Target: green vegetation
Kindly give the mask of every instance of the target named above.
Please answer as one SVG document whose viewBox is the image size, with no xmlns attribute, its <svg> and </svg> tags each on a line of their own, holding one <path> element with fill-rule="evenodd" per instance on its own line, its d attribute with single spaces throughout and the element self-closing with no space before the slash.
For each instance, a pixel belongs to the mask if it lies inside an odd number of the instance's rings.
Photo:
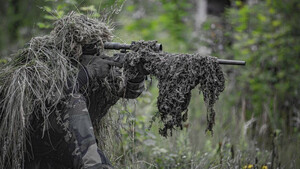
<svg viewBox="0 0 300 169">
<path fill-rule="evenodd" d="M 197 53 L 200 44 L 211 50 L 211 55 L 226 59 L 237 59 L 247 61 L 247 67 L 227 66 L 222 67 L 226 75 L 225 91 L 221 95 L 215 106 L 216 114 L 216 123 L 213 136 L 205 132 L 206 126 L 206 108 L 201 97 L 195 90 L 189 107 L 188 121 L 183 124 L 183 131 L 174 131 L 172 137 L 166 139 L 159 136 L 158 129 L 163 125 L 154 121 L 149 129 L 151 118 L 157 112 L 156 101 L 158 94 L 157 83 L 155 79 L 147 81 L 147 91 L 136 101 L 129 101 L 125 108 L 122 101 L 112 109 L 110 115 L 105 119 L 111 126 L 102 127 L 109 130 L 102 146 L 116 168 L 245 168 L 266 166 L 270 168 L 297 168 L 300 164 L 299 156 L 300 142 L 300 79 L 300 4 L 298 0 L 267 0 L 252 4 L 248 4 L 243 1 L 235 0 L 231 1 L 231 6 L 219 17 L 209 16 L 199 31 L 195 26 L 195 20 L 196 0 L 168 0 L 148 1 L 134 0 L 128 1 L 120 0 L 115 2 L 107 0 L 98 1 L 86 0 L 49 0 L 42 2 L 27 0 L 8 0 L 0 8 L 0 43 L 0 64 L 9 60 L 9 55 L 19 49 L 34 36 L 47 32 L 51 29 L 53 20 L 62 16 L 73 10 L 87 14 L 92 17 L 100 17 L 115 29 L 115 41 L 130 43 L 133 40 L 157 40 L 163 44 L 165 51 L 177 53 Z"/>
</svg>

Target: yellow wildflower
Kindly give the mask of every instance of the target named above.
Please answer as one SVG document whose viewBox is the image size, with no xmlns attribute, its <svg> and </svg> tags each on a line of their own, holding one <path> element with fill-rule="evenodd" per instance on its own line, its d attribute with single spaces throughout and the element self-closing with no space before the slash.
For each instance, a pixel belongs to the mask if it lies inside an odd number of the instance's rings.
<svg viewBox="0 0 300 169">
<path fill-rule="evenodd" d="M 251 164 L 247 165 L 246 165 L 242 168 L 245 169 L 252 169 L 253 167 L 253 165 Z"/>
<path fill-rule="evenodd" d="M 252 169 L 253 167 L 253 165 L 249 164 L 247 169 Z"/>
</svg>

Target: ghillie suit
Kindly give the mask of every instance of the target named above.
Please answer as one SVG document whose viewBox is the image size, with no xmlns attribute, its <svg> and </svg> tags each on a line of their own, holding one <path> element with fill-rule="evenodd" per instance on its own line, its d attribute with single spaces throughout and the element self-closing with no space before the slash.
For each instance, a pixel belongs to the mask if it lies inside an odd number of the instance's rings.
<svg viewBox="0 0 300 169">
<path fill-rule="evenodd" d="M 111 30 L 101 22 L 76 14 L 72 13 L 56 22 L 54 30 L 47 36 L 33 38 L 25 49 L 16 54 L 15 59 L 0 70 L 0 96 L 1 100 L 0 107 L 0 168 L 23 168 L 25 152 L 30 153 L 32 145 L 25 143 L 31 143 L 30 132 L 38 127 L 41 131 L 43 137 L 49 135 L 48 130 L 52 127 L 50 121 L 54 116 L 58 123 L 65 119 L 60 114 L 61 110 L 68 105 L 69 92 L 66 91 L 66 86 L 75 85 L 81 64 L 79 61 L 85 45 L 93 44 L 103 53 L 103 44 L 112 39 Z M 133 51 L 125 55 L 124 69 L 114 68 L 108 77 L 100 81 L 93 81 L 84 92 L 86 96 L 90 115 L 93 123 L 97 124 L 102 117 L 107 113 L 108 109 L 122 97 L 127 98 L 135 98 L 141 93 L 130 90 L 126 90 L 126 86 L 133 86 L 140 89 L 139 65 L 144 64 L 143 68 L 149 73 L 157 77 L 159 81 L 159 92 L 158 105 L 161 119 L 164 123 L 164 128 L 160 130 L 160 134 L 165 136 L 176 127 L 182 127 L 182 122 L 186 120 L 187 113 L 182 114 L 187 108 L 190 98 L 190 91 L 200 83 L 199 89 L 203 92 L 209 114 L 208 119 L 208 130 L 212 130 L 214 119 L 213 105 L 217 99 L 219 94 L 224 88 L 224 80 L 222 72 L 215 58 L 192 55 L 158 53 L 150 48 L 153 42 L 139 42 L 132 46 Z M 68 133 L 68 126 L 61 124 L 63 129 Z"/>
<path fill-rule="evenodd" d="M 224 89 L 224 85 L 225 81 L 222 70 L 217 61 L 217 58 L 209 56 L 202 56 L 198 54 L 171 54 L 164 52 L 155 51 L 155 41 L 147 41 L 149 42 L 140 41 L 132 44 L 131 49 L 132 51 L 125 56 L 126 60 L 125 68 L 125 77 L 129 78 L 136 73 L 136 68 L 140 63 L 144 63 L 144 69 L 157 78 L 159 82 L 158 84 L 159 94 L 157 103 L 160 119 L 163 123 L 164 127 L 160 129 L 159 133 L 163 136 L 168 137 L 168 130 L 172 136 L 172 130 L 176 127 L 182 128 L 182 123 L 187 120 L 187 108 L 189 104 L 191 96 L 191 91 L 199 84 L 199 92 L 202 92 L 204 97 L 208 113 L 207 118 L 208 123 L 207 130 L 212 132 L 212 130 L 215 120 L 215 113 L 213 106 L 219 95 Z"/>
<path fill-rule="evenodd" d="M 65 88 L 71 84 L 76 84 L 76 78 L 79 71 L 80 65 L 79 61 L 84 45 L 89 44 L 97 44 L 99 51 L 103 51 L 103 43 L 111 40 L 113 36 L 110 29 L 103 23 L 97 20 L 87 18 L 86 16 L 72 13 L 54 23 L 55 28 L 51 31 L 50 35 L 33 38 L 29 43 L 26 48 L 15 54 L 13 61 L 2 67 L 0 71 L 0 164 L 0 168 L 8 168 L 15 169 L 23 167 L 25 152 L 30 152 L 31 147 L 25 144 L 30 142 L 29 131 L 36 128 L 38 126 L 33 126 L 32 121 L 38 121 L 38 125 L 41 129 L 44 136 L 48 134 L 49 124 L 49 116 L 60 110 L 58 108 L 64 106 L 67 95 Z M 91 112 L 100 112 L 104 115 L 111 104 L 102 103 Z M 113 96 L 107 89 L 106 97 L 111 97 L 105 101 L 111 101 L 115 102 L 119 97 Z M 97 95 L 91 92 L 90 95 Z"/>
</svg>

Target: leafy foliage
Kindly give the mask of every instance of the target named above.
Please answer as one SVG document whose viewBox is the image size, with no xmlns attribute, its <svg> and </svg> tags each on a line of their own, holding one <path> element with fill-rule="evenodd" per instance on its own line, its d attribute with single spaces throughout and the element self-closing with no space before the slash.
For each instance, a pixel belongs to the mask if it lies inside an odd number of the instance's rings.
<svg viewBox="0 0 300 169">
<path fill-rule="evenodd" d="M 230 31 L 232 31 L 231 35 L 233 40 L 232 45 L 232 50 L 228 51 L 237 59 L 243 59 L 247 61 L 247 66 L 242 72 L 238 80 L 237 87 L 242 91 L 242 95 L 247 95 L 247 111 L 252 114 L 259 117 L 267 111 L 269 111 L 268 118 L 271 124 L 271 130 L 286 127 L 291 129 L 294 125 L 291 119 L 294 113 L 295 108 L 299 106 L 299 102 L 295 102 L 295 99 L 298 98 L 300 89 L 299 83 L 300 69 L 299 65 L 300 63 L 299 54 L 300 56 L 299 24 L 294 24 L 298 19 L 300 6 L 294 1 L 290 1 L 286 4 L 281 1 L 272 1 L 268 1 L 259 3 L 253 6 L 245 5 L 238 1 L 237 6 L 239 7 L 227 10 L 227 19 L 231 27 Z M 285 122 L 279 120 L 285 118 Z"/>
</svg>

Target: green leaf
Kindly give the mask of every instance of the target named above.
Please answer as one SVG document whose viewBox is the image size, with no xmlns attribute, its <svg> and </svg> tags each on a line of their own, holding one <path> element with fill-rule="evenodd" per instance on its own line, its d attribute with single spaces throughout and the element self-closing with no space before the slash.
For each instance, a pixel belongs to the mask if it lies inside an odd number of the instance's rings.
<svg viewBox="0 0 300 169">
<path fill-rule="evenodd" d="M 62 18 L 64 16 L 65 12 L 63 11 L 57 11 L 57 16 L 58 18 Z"/>
<path fill-rule="evenodd" d="M 258 18 L 261 22 L 265 22 L 267 20 L 266 16 L 262 15 L 263 14 L 258 14 L 257 18 L 258 16 Z"/>
<path fill-rule="evenodd" d="M 279 27 L 277 26 L 281 25 L 281 21 L 279 20 L 274 20 L 273 22 L 272 20 L 272 25 L 275 27 Z"/>
<path fill-rule="evenodd" d="M 59 11 L 64 9 L 66 6 L 66 4 L 59 4 L 56 9 Z"/>
<path fill-rule="evenodd" d="M 236 6 L 238 6 L 238 7 L 242 6 L 242 2 L 238 0 L 236 1 L 235 2 Z"/>
<path fill-rule="evenodd" d="M 45 16 L 44 14 L 44 18 L 48 20 L 56 20 L 57 18 L 55 16 L 46 14 Z"/>
<path fill-rule="evenodd" d="M 0 64 L 4 64 L 8 62 L 6 59 L 0 59 Z"/>
<path fill-rule="evenodd" d="M 129 12 L 133 12 L 135 10 L 135 6 L 134 5 L 131 5 L 127 6 L 127 11 Z"/>
<path fill-rule="evenodd" d="M 84 11 L 88 11 L 97 12 L 97 11 L 94 5 L 89 5 L 91 6 L 81 7 L 80 10 Z"/>
<path fill-rule="evenodd" d="M 50 13 L 52 10 L 50 7 L 46 6 L 43 7 L 43 8 L 45 11 Z"/>
<path fill-rule="evenodd" d="M 202 26 L 203 30 L 208 31 L 206 30 L 210 30 L 211 26 L 211 23 L 209 22 L 205 22 Z"/>
<path fill-rule="evenodd" d="M 50 24 L 46 24 L 41 22 L 38 22 L 37 25 L 39 28 L 44 29 L 50 28 L 52 26 Z"/>
<path fill-rule="evenodd" d="M 274 14 L 275 13 L 275 9 L 274 8 L 270 8 L 269 11 L 270 14 Z"/>
<path fill-rule="evenodd" d="M 99 13 L 95 12 L 93 12 L 91 16 L 93 18 L 99 18 L 101 15 Z"/>
</svg>

